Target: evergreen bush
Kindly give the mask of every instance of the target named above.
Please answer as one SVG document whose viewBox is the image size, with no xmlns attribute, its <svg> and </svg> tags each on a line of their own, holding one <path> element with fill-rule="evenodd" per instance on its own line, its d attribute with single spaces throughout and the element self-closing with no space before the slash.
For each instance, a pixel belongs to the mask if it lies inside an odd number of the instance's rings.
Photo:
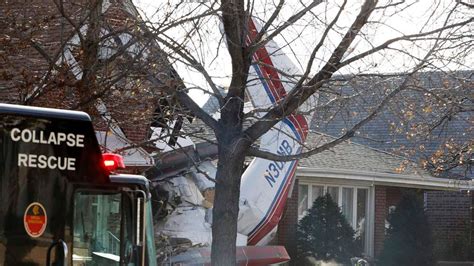
<svg viewBox="0 0 474 266">
<path fill-rule="evenodd" d="M 433 244 L 431 230 L 425 213 L 422 199 L 413 192 L 403 194 L 401 199 L 394 212 L 390 213 L 388 219 L 390 225 L 385 239 L 384 246 L 377 265 L 415 265 L 419 266 L 426 265 L 434 265 L 433 252 Z"/>
<path fill-rule="evenodd" d="M 312 207 L 304 217 L 299 222 L 297 230 L 297 237 L 298 257 L 313 257 L 319 260 L 328 261 L 334 261 L 346 264 L 350 263 L 350 257 L 360 256 L 360 249 L 354 238 L 354 231 L 343 215 L 337 204 L 333 201 L 330 195 L 326 194 L 325 196 L 320 197 L 315 200 Z"/>
</svg>

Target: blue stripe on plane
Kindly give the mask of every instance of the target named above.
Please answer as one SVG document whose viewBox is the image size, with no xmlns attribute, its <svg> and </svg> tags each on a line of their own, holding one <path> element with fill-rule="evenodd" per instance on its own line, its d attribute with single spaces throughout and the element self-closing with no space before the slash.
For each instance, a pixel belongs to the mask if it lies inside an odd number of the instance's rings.
<svg viewBox="0 0 474 266">
<path fill-rule="evenodd" d="M 269 87 L 269 85 L 267 82 L 264 78 L 259 66 L 257 64 L 253 64 L 253 66 L 259 77 L 266 92 L 270 99 L 272 103 L 275 103 L 276 101 L 274 96 L 272 92 Z M 292 130 L 295 134 L 299 141 L 301 141 L 301 136 L 297 130 L 296 131 L 296 127 L 293 123 L 293 122 L 286 118 L 281 121 L 284 122 L 288 125 L 289 125 Z"/>
<path fill-rule="evenodd" d="M 259 66 L 257 64 L 253 64 L 253 66 L 256 71 L 258 76 L 261 81 L 264 88 L 272 103 L 275 103 L 276 101 L 274 96 L 272 92 L 269 87 L 269 85 L 265 79 L 264 78 Z M 298 140 L 301 141 L 301 139 L 302 139 L 300 134 L 293 123 L 293 122 L 286 118 L 281 121 L 284 122 L 288 125 L 289 125 L 292 130 L 295 134 Z"/>
<path fill-rule="evenodd" d="M 292 161 L 288 171 L 282 181 L 276 195 L 273 200 L 271 204 L 271 206 L 267 211 L 265 215 L 257 225 L 249 234 L 249 236 L 253 235 L 255 231 L 257 231 L 266 220 L 266 219 L 273 210 L 276 205 L 277 200 L 282 196 L 280 195 L 285 183 L 284 181 L 286 180 L 293 169 L 294 165 L 296 161 Z"/>
<path fill-rule="evenodd" d="M 260 221 L 257 225 L 249 234 L 249 236 L 253 235 L 256 231 L 260 229 L 260 228 L 266 220 L 271 212 L 273 212 L 277 202 L 281 197 L 282 190 L 284 186 L 286 180 L 290 174 L 296 166 L 296 160 L 292 160 L 289 168 L 284 177 L 272 202 L 270 207 L 267 211 L 265 215 Z M 269 85 L 264 78 L 259 66 L 256 64 L 252 64 L 266 92 L 272 103 L 276 102 L 275 98 L 272 92 L 269 87 Z M 301 136 L 297 130 L 295 125 L 287 117 L 281 121 L 289 126 L 292 131 L 299 141 L 301 141 Z M 301 147 L 299 147 L 296 154 L 297 154 L 301 151 Z"/>
<path fill-rule="evenodd" d="M 276 101 L 276 100 L 272 92 L 269 87 L 269 86 L 262 73 L 259 66 L 256 64 L 254 64 L 252 65 L 257 73 L 258 76 L 261 81 L 262 84 L 264 88 L 272 103 L 275 103 Z"/>
</svg>

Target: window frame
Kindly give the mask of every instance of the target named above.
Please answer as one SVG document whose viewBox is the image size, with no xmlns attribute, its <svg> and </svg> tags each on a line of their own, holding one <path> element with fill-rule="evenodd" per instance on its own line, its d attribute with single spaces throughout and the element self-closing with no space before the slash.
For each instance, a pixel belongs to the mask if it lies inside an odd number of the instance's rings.
<svg viewBox="0 0 474 266">
<path fill-rule="evenodd" d="M 307 206 L 306 210 L 311 207 L 315 199 L 313 199 L 313 186 L 323 186 L 323 196 L 328 192 L 328 187 L 338 187 L 338 195 L 337 204 L 342 212 L 342 194 L 343 188 L 352 188 L 353 190 L 352 195 L 353 199 L 352 208 L 352 228 L 356 231 L 357 221 L 357 195 L 359 189 L 364 189 L 367 191 L 366 212 L 365 240 L 364 247 L 363 255 L 370 257 L 374 257 L 374 221 L 375 217 L 374 213 L 375 209 L 374 196 L 374 185 L 355 185 L 331 183 L 317 182 L 299 180 L 298 190 L 300 185 L 306 185 L 308 189 L 307 196 Z M 306 215 L 306 211 L 303 211 L 302 215 L 298 214 L 298 221 Z M 298 204 L 297 208 L 299 209 L 299 194 L 297 200 Z"/>
</svg>

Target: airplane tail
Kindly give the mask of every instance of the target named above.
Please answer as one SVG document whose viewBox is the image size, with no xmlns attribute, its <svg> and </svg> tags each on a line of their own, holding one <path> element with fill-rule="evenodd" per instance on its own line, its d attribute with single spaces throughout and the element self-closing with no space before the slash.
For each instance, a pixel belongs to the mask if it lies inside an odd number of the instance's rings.
<svg viewBox="0 0 474 266">
<path fill-rule="evenodd" d="M 238 225 L 238 232 L 248 236 L 248 245 L 263 245 L 268 243 L 281 218 L 288 195 L 294 181 L 297 164 L 297 160 L 280 162 L 259 158 L 255 158 L 250 164 L 242 176 L 241 187 L 241 202 Z M 301 72 L 282 51 L 274 41 L 270 41 L 266 45 L 259 48 L 254 55 L 247 88 L 248 95 L 255 109 L 263 110 L 277 104 L 283 100 L 296 82 L 295 75 Z M 280 155 L 294 155 L 300 153 L 308 132 L 309 123 L 307 118 L 301 114 L 291 114 L 278 123 L 261 138 L 260 149 Z M 255 19 L 249 19 L 247 42 L 250 43 L 254 41 L 261 27 Z M 305 103 L 302 109 L 307 109 L 310 103 Z M 257 116 L 262 117 L 265 113 L 261 112 Z"/>
</svg>

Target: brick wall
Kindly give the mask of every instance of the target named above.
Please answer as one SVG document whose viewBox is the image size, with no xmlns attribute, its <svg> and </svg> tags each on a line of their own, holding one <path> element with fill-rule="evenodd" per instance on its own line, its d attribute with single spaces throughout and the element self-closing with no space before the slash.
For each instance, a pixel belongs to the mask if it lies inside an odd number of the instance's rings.
<svg viewBox="0 0 474 266">
<path fill-rule="evenodd" d="M 385 220 L 387 216 L 388 212 L 387 207 L 387 187 L 381 186 L 375 186 L 375 209 L 374 216 L 375 214 L 374 221 L 374 248 L 375 258 L 379 255 L 382 250 L 385 237 Z"/>
<path fill-rule="evenodd" d="M 298 180 L 295 180 L 295 182 L 291 196 L 291 198 L 288 198 L 282 217 L 278 225 L 278 230 L 277 235 L 278 241 L 278 245 L 284 245 L 291 258 L 296 258 L 296 231 L 298 220 Z"/>
<path fill-rule="evenodd" d="M 391 206 L 396 206 L 399 202 L 401 198 L 402 194 L 402 191 L 408 190 L 410 190 L 405 188 L 391 187 L 386 187 L 386 204 L 388 209 Z"/>
<path fill-rule="evenodd" d="M 49 71 L 50 69 L 47 57 L 53 60 L 55 55 L 68 34 L 72 30 L 61 19 L 52 1 L 0 1 L 0 88 L 0 101 L 12 103 L 20 103 L 41 81 L 45 73 Z M 30 44 L 30 40 L 34 40 L 35 44 L 48 56 L 44 56 Z M 73 7 L 69 3 L 65 3 L 65 8 L 69 11 L 78 9 Z M 62 86 L 61 82 L 51 83 L 51 89 Z M 48 103 L 53 106 L 59 102 L 53 100 Z M 57 74 L 59 77 L 62 73 L 57 68 Z"/>
<path fill-rule="evenodd" d="M 389 208 L 398 204 L 404 191 L 411 190 L 410 188 L 389 187 L 383 186 L 375 186 L 375 219 L 374 230 L 374 247 L 375 257 L 377 258 L 380 254 L 383 248 L 385 237 L 385 222 L 388 217 L 389 212 Z"/>
<path fill-rule="evenodd" d="M 438 191 L 430 191 L 425 194 L 426 213 L 433 232 L 435 253 L 438 260 L 450 260 L 460 258 L 469 258 L 469 245 L 471 230 L 470 224 L 472 216 L 471 207 L 473 196 L 466 192 Z M 383 249 L 383 245 L 385 238 L 385 221 L 387 217 L 390 206 L 396 206 L 399 201 L 404 190 L 410 189 L 391 187 L 375 186 L 375 213 L 374 236 L 374 242 L 375 256 L 377 257 Z"/>
<path fill-rule="evenodd" d="M 439 191 L 430 191 L 425 193 L 425 200 L 427 216 L 432 228 L 435 240 L 434 247 L 439 259 L 450 259 L 449 253 L 459 257 L 468 256 L 470 251 L 460 249 L 467 249 L 470 239 L 471 228 L 470 227 L 472 212 L 471 214 L 472 194 L 465 192 Z"/>
</svg>

